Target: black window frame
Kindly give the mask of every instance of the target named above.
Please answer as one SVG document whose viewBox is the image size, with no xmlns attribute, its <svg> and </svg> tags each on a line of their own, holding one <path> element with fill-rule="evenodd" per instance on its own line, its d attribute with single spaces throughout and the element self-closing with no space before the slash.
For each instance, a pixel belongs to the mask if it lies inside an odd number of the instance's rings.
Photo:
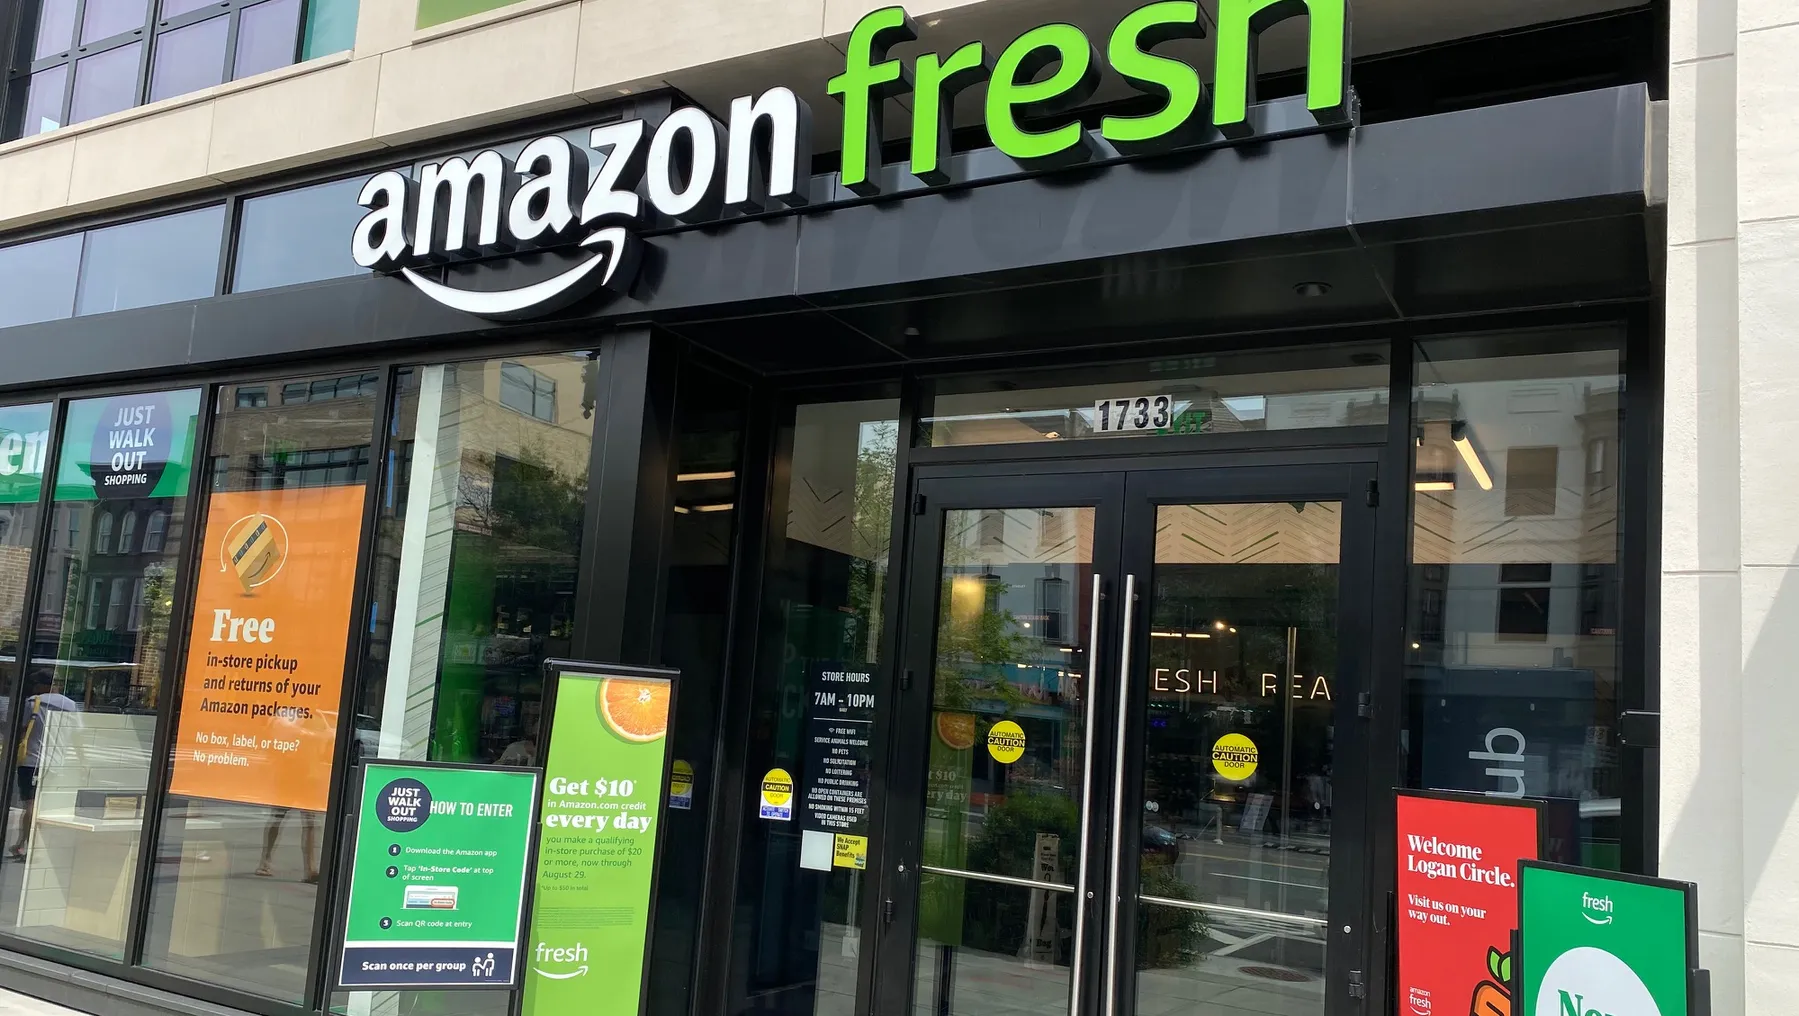
<svg viewBox="0 0 1799 1016">
<path fill-rule="evenodd" d="M 70 49 L 34 60 L 37 28 L 44 0 L 24 0 L 15 23 L 5 87 L 4 119 L 0 123 L 0 141 L 11 141 L 27 136 L 22 122 L 31 81 L 41 73 L 66 67 L 59 126 L 46 134 L 70 127 L 78 61 L 135 44 L 143 44 L 138 60 L 136 89 L 129 109 L 148 104 L 156 48 L 160 37 L 220 16 L 228 19 L 221 83 L 233 81 L 241 22 L 245 12 L 278 0 L 220 0 L 171 18 L 159 17 L 163 0 L 146 0 L 146 20 L 142 26 L 81 46 L 80 34 L 90 0 L 74 0 L 74 23 Z M 300 0 L 290 65 L 300 62 L 312 0 Z"/>
</svg>

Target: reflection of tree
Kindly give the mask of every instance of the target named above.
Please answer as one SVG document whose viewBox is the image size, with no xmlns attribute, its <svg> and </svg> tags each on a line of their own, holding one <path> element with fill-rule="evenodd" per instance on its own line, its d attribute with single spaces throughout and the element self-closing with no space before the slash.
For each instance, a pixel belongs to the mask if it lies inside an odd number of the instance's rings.
<svg viewBox="0 0 1799 1016">
<path fill-rule="evenodd" d="M 897 450 L 897 423 L 889 420 L 863 424 L 856 460 L 851 528 L 849 579 L 846 601 L 856 618 L 864 620 L 866 631 L 849 633 L 861 660 L 872 661 L 876 650 L 885 582 L 891 548 Z"/>
<path fill-rule="evenodd" d="M 1014 613 L 998 605 L 1010 587 L 995 575 L 946 575 L 942 585 L 938 623 L 934 702 L 939 710 L 972 711 L 977 700 L 998 701 L 1003 716 L 1012 716 L 1025 699 L 1005 677 L 1005 668 L 1023 660 L 1027 648 Z M 956 604 L 956 583 L 977 583 L 981 601 L 977 610 L 971 604 Z"/>
<path fill-rule="evenodd" d="M 1059 837 L 1060 882 L 1072 881 L 1078 848 L 1078 813 L 1074 802 L 1059 794 L 1023 792 L 1012 794 L 986 812 L 979 837 L 971 843 L 967 861 L 971 870 L 1029 876 L 1034 872 L 1037 836 L 1047 834 Z M 1031 891 L 986 882 L 968 881 L 965 890 L 965 945 L 985 951 L 1017 954 L 1030 936 L 1028 925 Z M 1067 962 L 1066 941 L 1072 930 L 1072 904 L 1067 893 L 1045 893 L 1057 908 L 1056 925 L 1061 934 L 1055 950 L 1057 962 Z"/>
<path fill-rule="evenodd" d="M 458 491 L 458 519 L 464 528 L 493 535 L 501 544 L 570 552 L 583 520 L 586 484 L 557 470 L 541 447 L 524 446 L 516 457 L 475 453 L 480 469 L 462 469 Z"/>
<path fill-rule="evenodd" d="M 1191 963 L 1203 950 L 1207 928 L 1205 914 L 1199 911 L 1162 905 L 1140 904 L 1139 935 L 1136 947 L 1137 969 L 1178 968 Z M 1142 861 L 1141 885 L 1143 894 L 1171 899 L 1197 900 L 1198 896 L 1193 887 L 1178 876 L 1173 865 L 1165 860 L 1145 856 Z"/>
</svg>

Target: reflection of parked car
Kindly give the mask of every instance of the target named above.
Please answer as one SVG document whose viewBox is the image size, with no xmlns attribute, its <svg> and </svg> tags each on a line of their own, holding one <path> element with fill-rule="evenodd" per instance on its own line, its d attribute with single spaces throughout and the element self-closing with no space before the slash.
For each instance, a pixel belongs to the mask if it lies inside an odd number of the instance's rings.
<svg viewBox="0 0 1799 1016">
<path fill-rule="evenodd" d="M 1141 849 L 1144 860 L 1167 864 L 1172 864 L 1178 861 L 1180 853 L 1179 839 L 1173 832 L 1163 827 L 1145 824 L 1142 829 Z"/>
</svg>

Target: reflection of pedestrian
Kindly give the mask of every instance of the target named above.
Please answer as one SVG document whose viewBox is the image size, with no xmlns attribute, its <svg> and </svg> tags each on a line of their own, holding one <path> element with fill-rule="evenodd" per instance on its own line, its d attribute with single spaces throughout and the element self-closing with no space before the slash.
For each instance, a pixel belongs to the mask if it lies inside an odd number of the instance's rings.
<svg viewBox="0 0 1799 1016">
<path fill-rule="evenodd" d="M 39 772 L 45 761 L 45 744 L 49 713 L 57 712 L 77 712 L 81 707 L 71 699 L 53 691 L 50 681 L 42 676 L 34 680 L 31 697 L 24 701 L 24 710 L 27 715 L 25 731 L 19 743 L 16 772 L 16 783 L 22 815 L 17 835 L 8 855 L 15 860 L 24 860 L 26 846 L 35 814 L 35 799 L 39 781 Z"/>
<path fill-rule="evenodd" d="M 303 881 L 310 884 L 317 883 L 319 875 L 317 815 L 309 810 L 281 807 L 271 808 L 270 817 L 265 828 L 261 861 L 255 872 L 258 876 L 269 877 L 273 875 L 272 858 L 278 839 L 281 825 L 290 811 L 299 810 L 302 835 L 302 850 L 305 873 Z"/>
</svg>

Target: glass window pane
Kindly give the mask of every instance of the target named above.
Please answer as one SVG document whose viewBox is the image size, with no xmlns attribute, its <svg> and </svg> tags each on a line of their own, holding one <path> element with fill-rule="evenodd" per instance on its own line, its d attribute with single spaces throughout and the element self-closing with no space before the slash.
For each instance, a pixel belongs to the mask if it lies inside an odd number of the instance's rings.
<svg viewBox="0 0 1799 1016">
<path fill-rule="evenodd" d="M 76 303 L 77 316 L 212 296 L 215 290 L 224 218 L 223 206 L 215 206 L 93 230 L 87 234 Z"/>
<path fill-rule="evenodd" d="M 302 58 L 306 60 L 351 49 L 354 45 L 360 0 L 314 0 L 308 5 Z"/>
<path fill-rule="evenodd" d="M 240 78 L 293 64 L 298 46 L 300 0 L 269 0 L 241 10 L 233 79 Z"/>
<path fill-rule="evenodd" d="M 157 867 L 152 884 L 144 963 L 158 969 L 284 1001 L 302 1001 L 317 899 L 322 830 L 332 770 L 378 390 L 335 401 L 244 407 L 226 385 L 217 402 L 199 573 L 184 666 L 159 856 L 180 860 Z M 313 465 L 314 459 L 338 458 L 336 470 Z"/>
<path fill-rule="evenodd" d="M 677 392 L 675 501 L 669 545 L 671 549 L 664 614 L 661 663 L 682 671 L 670 744 L 679 771 L 691 777 L 686 795 L 672 794 L 666 816 L 662 864 L 665 871 L 703 871 L 713 800 L 710 791 L 721 712 L 720 698 L 729 644 L 732 578 L 747 390 L 741 385 L 690 364 L 682 369 Z M 648 1016 L 688 1016 L 693 970 L 701 955 L 698 928 L 702 879 L 661 879 L 658 889 L 647 1000 Z"/>
<path fill-rule="evenodd" d="M 4 696 L 8 694 L 12 663 L 16 663 L 26 581 L 30 571 L 37 529 L 38 505 L 49 442 L 50 406 L 46 404 L 0 407 L 0 661 L 6 665 L 0 671 L 7 683 L 0 686 L 0 729 L 4 729 L 8 711 Z"/>
<path fill-rule="evenodd" d="M 1616 722 L 1620 706 L 1620 502 L 1615 471 L 1590 468 L 1594 445 L 1615 449 L 1622 432 L 1621 336 L 1610 331 L 1562 330 L 1541 333 L 1431 339 L 1416 344 L 1418 374 L 1408 678 L 1408 785 L 1545 799 L 1554 860 L 1617 868 L 1622 790 Z"/>
<path fill-rule="evenodd" d="M 940 381 L 935 387 L 932 407 L 920 424 L 919 442 L 931 446 L 1002 444 L 1079 439 L 1153 440 L 1158 436 L 1301 429 L 1386 424 L 1389 391 L 1388 344 L 1377 342 L 1201 355 L 1064 370 L 1024 372 Z"/>
<path fill-rule="evenodd" d="M 362 274 L 368 271 L 356 264 L 345 241 L 366 211 L 355 202 L 363 180 L 356 177 L 247 200 L 242 205 L 233 291 L 242 292 Z"/>
<path fill-rule="evenodd" d="M 34 51 L 34 60 L 65 53 L 72 47 L 77 0 L 40 0 Z"/>
<path fill-rule="evenodd" d="M 220 0 L 162 0 L 159 7 L 161 19 L 171 19 L 204 7 L 217 5 Z"/>
<path fill-rule="evenodd" d="M 49 132 L 62 126 L 63 108 L 70 66 L 65 64 L 38 72 L 31 77 L 28 87 L 24 113 L 20 129 L 20 137 L 26 137 Z"/>
<path fill-rule="evenodd" d="M 0 327 L 68 317 L 72 315 L 83 240 L 81 233 L 0 249 Z"/>
<path fill-rule="evenodd" d="M 545 658 L 570 655 L 575 622 L 573 609 L 596 408 L 571 398 L 553 422 L 523 416 L 499 404 L 502 360 L 408 367 L 400 374 L 371 557 L 369 650 L 360 667 L 353 749 L 357 757 L 534 764 L 542 702 L 541 665 Z M 399 1011 L 451 1012 L 461 1016 L 506 1016 L 512 1000 L 506 992 L 355 993 L 366 999 L 392 999 Z M 556 380 L 572 392 L 590 391 L 598 369 L 597 352 L 577 352 L 510 359 Z M 414 457 L 418 448 L 433 449 L 429 457 Z M 425 538 L 403 540 L 408 528 Z"/>
<path fill-rule="evenodd" d="M 541 699 L 540 663 L 547 657 L 567 654 L 575 621 L 573 607 L 593 434 L 593 409 L 568 399 L 553 420 L 524 417 L 500 404 L 502 360 L 419 367 L 402 373 L 393 454 L 384 483 L 372 599 L 387 604 L 374 624 L 378 658 L 365 662 L 360 711 L 377 724 L 380 757 L 485 762 L 534 758 Z M 513 360 L 575 392 L 587 391 L 597 369 L 597 353 L 573 352 Z M 414 520 L 424 512 L 426 540 L 402 543 L 401 526 Z M 435 457 L 413 462 L 412 450 L 422 436 Z"/>
<path fill-rule="evenodd" d="M 136 29 L 142 29 L 146 26 L 148 8 L 147 0 L 87 0 L 81 35 L 81 43 L 85 45 Z"/>
<path fill-rule="evenodd" d="M 221 16 L 156 36 L 149 100 L 154 101 L 199 90 L 219 84 L 223 79 L 229 17 Z"/>
<path fill-rule="evenodd" d="M 77 61 L 73 100 L 69 122 L 74 123 L 92 119 L 130 108 L 137 104 L 139 59 L 142 43 L 133 43 Z"/>
<path fill-rule="evenodd" d="M 773 767 L 800 774 L 807 739 L 798 708 L 810 675 L 834 667 L 879 672 L 886 585 L 890 560 L 895 461 L 900 434 L 897 399 L 802 405 L 779 435 L 784 480 L 774 492 L 762 600 L 746 774 L 752 782 Z M 849 868 L 817 870 L 800 866 L 802 837 L 797 822 L 751 822 L 744 828 L 738 882 L 740 888 L 728 1008 L 734 1012 L 765 1008 L 821 1016 L 853 1016 L 857 954 L 862 947 L 855 910 L 864 872 Z"/>
<path fill-rule="evenodd" d="M 68 532 L 68 541 L 48 548 L 22 709 L 25 733 L 6 838 L 11 863 L 0 867 L 0 929 L 56 945 L 115 958 L 121 957 L 134 883 L 157 712 L 164 685 L 171 601 L 178 582 L 200 390 L 192 389 L 76 401 L 68 407 L 56 478 L 53 531 Z M 88 520 L 132 510 L 167 512 L 171 520 L 163 551 L 100 555 L 79 536 L 93 529 Z M 143 582 L 139 629 L 128 629 L 129 599 L 139 580 Z"/>
</svg>

